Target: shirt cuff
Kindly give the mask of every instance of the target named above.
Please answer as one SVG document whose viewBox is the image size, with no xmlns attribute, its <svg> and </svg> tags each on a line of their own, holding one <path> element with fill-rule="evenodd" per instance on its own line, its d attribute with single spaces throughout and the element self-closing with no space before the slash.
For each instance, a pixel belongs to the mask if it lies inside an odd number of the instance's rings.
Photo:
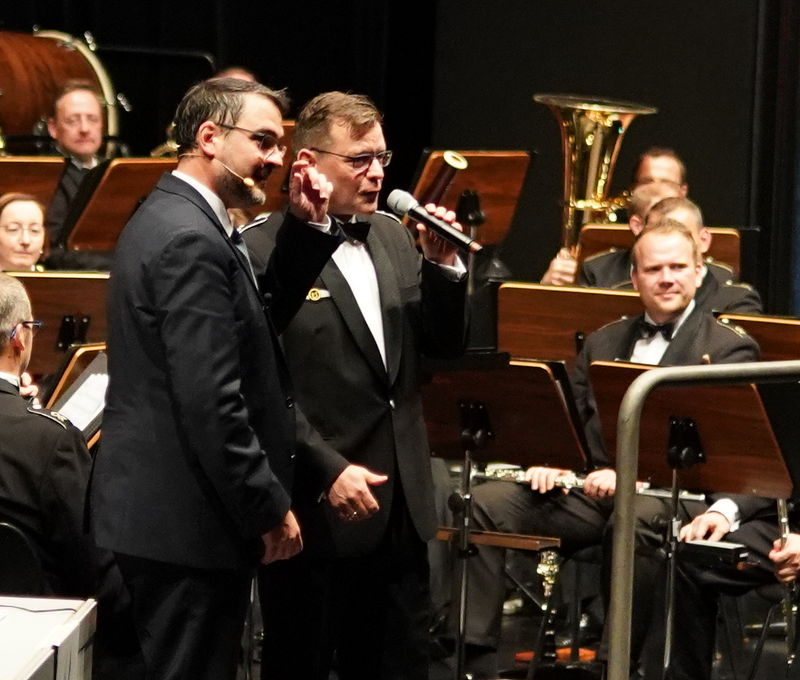
<svg viewBox="0 0 800 680">
<path fill-rule="evenodd" d="M 735 501 L 729 498 L 723 498 L 713 503 L 707 510 L 706 512 L 710 512 L 712 511 L 720 513 L 729 521 L 730 525 L 729 533 L 737 530 L 740 526 L 740 514 L 738 506 Z"/>
<path fill-rule="evenodd" d="M 314 222 L 309 221 L 307 224 L 312 227 L 316 229 L 325 233 L 331 233 L 332 221 L 329 215 L 326 215 L 326 220 L 324 223 Z"/>
<path fill-rule="evenodd" d="M 456 255 L 456 264 L 452 265 L 448 265 L 436 263 L 430 260 L 429 261 L 438 266 L 442 271 L 446 278 L 452 281 L 459 281 L 463 279 L 467 272 L 466 268 L 459 255 Z"/>
</svg>

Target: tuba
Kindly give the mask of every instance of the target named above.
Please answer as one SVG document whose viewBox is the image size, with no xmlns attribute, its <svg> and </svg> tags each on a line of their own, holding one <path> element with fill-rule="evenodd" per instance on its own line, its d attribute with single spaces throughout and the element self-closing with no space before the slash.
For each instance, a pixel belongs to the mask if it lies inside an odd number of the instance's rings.
<svg viewBox="0 0 800 680">
<path fill-rule="evenodd" d="M 592 222 L 611 222 L 615 211 L 625 206 L 626 198 L 607 198 L 613 170 L 624 134 L 635 116 L 656 113 L 657 108 L 629 102 L 558 94 L 536 94 L 533 101 L 547 105 L 555 115 L 560 126 L 564 159 L 564 179 L 562 241 L 564 246 L 575 251 L 582 225 Z"/>
</svg>

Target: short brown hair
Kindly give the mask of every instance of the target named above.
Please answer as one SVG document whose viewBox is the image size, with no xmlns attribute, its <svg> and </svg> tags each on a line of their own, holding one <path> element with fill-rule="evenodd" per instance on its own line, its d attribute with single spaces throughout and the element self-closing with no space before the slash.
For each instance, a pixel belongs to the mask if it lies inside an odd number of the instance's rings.
<svg viewBox="0 0 800 680">
<path fill-rule="evenodd" d="M 270 99 L 284 116 L 288 108 L 288 98 L 284 92 L 274 90 L 260 83 L 234 78 L 213 78 L 200 82 L 189 89 L 178 106 L 174 119 L 175 127 L 175 139 L 178 145 L 179 154 L 184 153 L 196 147 L 196 137 L 199 127 L 206 121 L 212 121 L 218 124 L 235 125 L 243 110 L 245 94 L 257 94 Z"/>
<path fill-rule="evenodd" d="M 673 149 L 666 147 L 653 146 L 649 148 L 639 156 L 633 169 L 631 184 L 634 187 L 637 183 L 637 178 L 639 170 L 643 162 L 646 158 L 657 157 L 668 157 L 673 159 L 678 165 L 680 173 L 680 184 L 687 184 L 687 172 L 686 167 L 683 161 Z"/>
<path fill-rule="evenodd" d="M 656 204 L 668 196 L 681 196 L 681 186 L 673 182 L 665 181 L 640 185 L 634 188 L 629 201 L 628 210 L 629 216 L 637 216 L 644 222 L 649 210 Z"/>
<path fill-rule="evenodd" d="M 682 223 L 676 220 L 666 218 L 661 220 L 657 223 L 643 230 L 636 236 L 631 252 L 631 260 L 633 268 L 636 269 L 637 265 L 637 251 L 639 246 L 639 242 L 646 236 L 651 235 L 660 235 L 679 234 L 688 240 L 691 245 L 693 261 L 700 262 L 700 255 L 698 245 L 690 229 Z"/>
<path fill-rule="evenodd" d="M 652 216 L 657 220 L 675 210 L 684 209 L 688 211 L 696 221 L 699 230 L 704 226 L 703 216 L 699 206 L 689 199 L 682 196 L 664 198 L 650 208 L 648 217 Z M 689 227 L 692 225 L 684 225 Z"/>
<path fill-rule="evenodd" d="M 69 79 L 63 83 L 57 92 L 53 100 L 51 110 L 49 114 L 51 118 L 55 118 L 57 111 L 57 104 L 66 95 L 76 91 L 86 91 L 94 95 L 97 99 L 102 111 L 107 103 L 95 84 L 91 81 L 87 79 Z"/>
<path fill-rule="evenodd" d="M 328 140 L 331 127 L 334 123 L 344 123 L 353 138 L 360 138 L 377 124 L 382 124 L 383 117 L 371 99 L 365 95 L 347 93 L 332 91 L 318 95 L 305 104 L 297 116 L 293 139 L 293 147 L 297 150 L 323 144 Z"/>
</svg>

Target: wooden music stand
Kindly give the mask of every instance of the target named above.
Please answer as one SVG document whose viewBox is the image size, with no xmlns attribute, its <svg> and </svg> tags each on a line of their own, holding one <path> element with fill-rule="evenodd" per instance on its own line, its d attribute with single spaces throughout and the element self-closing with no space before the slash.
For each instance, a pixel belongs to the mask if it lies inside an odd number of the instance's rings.
<svg viewBox="0 0 800 680">
<path fill-rule="evenodd" d="M 432 455 L 452 459 L 461 459 L 462 451 L 458 436 L 462 429 L 458 405 L 462 401 L 480 402 L 485 405 L 494 435 L 484 450 L 474 452 L 482 460 L 502 461 L 523 466 L 546 465 L 579 471 L 586 467 L 582 431 L 576 427 L 566 375 L 562 365 L 540 362 L 513 360 L 505 366 L 480 370 L 457 370 L 437 372 L 430 383 L 422 388 L 423 405 Z"/>
<path fill-rule="evenodd" d="M 58 402 L 67 397 L 70 390 L 93 362 L 106 351 L 106 343 L 93 343 L 95 344 L 73 345 L 67 354 L 55 386 L 46 401 L 47 408 L 53 409 L 58 407 Z M 87 447 L 90 449 L 99 442 L 101 434 L 99 423 L 93 422 L 90 428 L 83 431 L 87 441 Z M 102 366 L 105 370 L 105 362 Z"/>
<path fill-rule="evenodd" d="M 587 258 L 595 254 L 606 251 L 612 248 L 623 249 L 629 249 L 633 246 L 634 237 L 627 224 L 587 224 L 582 227 L 579 237 L 579 266 Z M 733 228 L 709 227 L 712 237 L 712 243 L 707 255 L 720 263 L 727 265 L 733 269 L 732 277 L 736 279 L 739 275 L 740 269 L 740 234 L 738 230 Z"/>
<path fill-rule="evenodd" d="M 666 462 L 670 416 L 688 417 L 695 421 L 707 462 L 677 472 L 680 488 L 701 491 L 712 491 L 776 498 L 790 498 L 792 482 L 763 402 L 755 385 L 745 385 L 664 387 L 654 391 L 648 398 L 642 413 L 639 458 L 639 478 L 658 486 L 669 487 L 672 483 L 672 471 Z M 594 362 L 590 367 L 590 377 L 598 407 L 606 447 L 613 461 L 617 441 L 616 422 L 622 398 L 633 380 L 643 372 L 654 367 L 620 362 Z"/>
<path fill-rule="evenodd" d="M 468 190 L 477 192 L 480 200 L 480 207 L 486 218 L 478 229 L 477 238 L 484 245 L 500 243 L 509 231 L 530 162 L 530 153 L 526 151 L 457 151 L 468 160 L 468 167 L 456 173 L 452 181 L 437 203 L 451 209 L 455 209 L 463 192 Z M 444 151 L 425 149 L 411 193 L 418 197 L 425 196 L 429 187 L 442 167 Z"/>
<path fill-rule="evenodd" d="M 621 291 L 591 288 L 519 283 L 503 283 L 498 290 L 498 351 L 508 352 L 512 357 L 545 360 L 564 360 L 571 369 L 578 352 L 577 336 L 584 337 L 593 331 L 625 315 L 632 316 L 641 314 L 643 310 L 638 294 L 634 291 Z"/>
<path fill-rule="evenodd" d="M 740 326 L 757 341 L 761 349 L 762 360 L 768 361 L 783 360 L 791 360 L 800 358 L 800 319 L 796 318 L 760 315 L 749 315 L 725 313 L 718 316 L 722 320 L 728 320 Z"/>
<path fill-rule="evenodd" d="M 34 317 L 44 321 L 44 326 L 36 338 L 29 368 L 32 374 L 39 377 L 51 374 L 57 371 L 68 348 L 74 343 L 101 342 L 106 341 L 106 304 L 109 273 L 59 272 L 8 272 L 23 283 L 31 300 Z"/>
<path fill-rule="evenodd" d="M 176 159 L 136 158 L 118 158 L 93 169 L 84 179 L 66 216 L 64 228 L 69 234 L 66 248 L 77 251 L 113 251 L 121 230 L 143 199 L 152 191 L 162 174 L 176 168 Z"/>
<path fill-rule="evenodd" d="M 66 159 L 59 157 L 20 156 L 0 157 L 0 195 L 10 192 L 20 192 L 34 195 L 43 205 L 48 205 L 57 187 L 65 167 Z"/>
</svg>

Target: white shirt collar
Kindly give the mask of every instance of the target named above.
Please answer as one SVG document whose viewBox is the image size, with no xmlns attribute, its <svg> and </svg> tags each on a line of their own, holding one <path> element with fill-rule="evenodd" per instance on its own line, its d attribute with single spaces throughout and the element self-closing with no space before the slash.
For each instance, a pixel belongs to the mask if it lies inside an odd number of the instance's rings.
<svg viewBox="0 0 800 680">
<path fill-rule="evenodd" d="M 14 387 L 19 388 L 20 384 L 19 377 L 13 374 L 0 371 L 0 379 L 4 380 L 12 384 Z"/>
<path fill-rule="evenodd" d="M 671 339 L 675 337 L 678 331 L 682 325 L 695 308 L 696 304 L 693 298 L 678 318 L 673 321 L 674 324 Z M 646 311 L 644 317 L 646 321 L 652 324 L 657 325 Z"/>
<path fill-rule="evenodd" d="M 229 238 L 233 232 L 233 226 L 231 222 L 225 206 L 221 199 L 210 189 L 195 178 L 188 174 L 179 170 L 173 170 L 172 174 L 176 177 L 184 181 L 197 191 L 206 201 L 222 225 Z"/>
</svg>

